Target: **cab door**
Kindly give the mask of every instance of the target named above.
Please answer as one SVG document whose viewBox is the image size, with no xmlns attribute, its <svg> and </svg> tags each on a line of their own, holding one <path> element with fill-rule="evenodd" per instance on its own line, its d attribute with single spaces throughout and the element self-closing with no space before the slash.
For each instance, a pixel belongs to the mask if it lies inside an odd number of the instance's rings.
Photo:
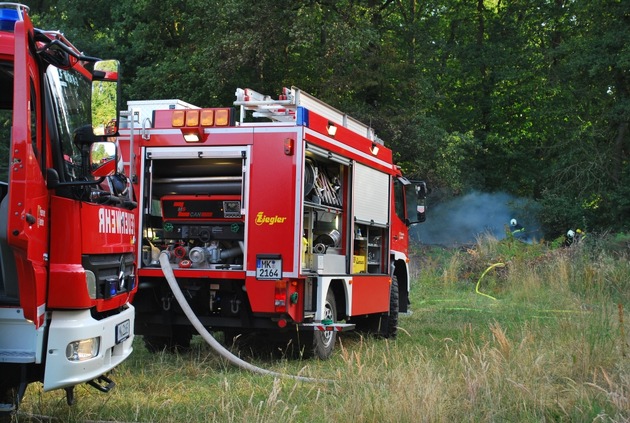
<svg viewBox="0 0 630 423">
<path fill-rule="evenodd" d="M 49 217 L 49 196 L 42 170 L 45 164 L 44 155 L 46 151 L 43 142 L 44 127 L 41 113 L 42 91 L 40 76 L 34 52 L 29 49 L 32 45 L 33 27 L 27 15 L 24 19 L 15 23 L 15 43 L 13 121 L 11 140 L 8 189 L 9 202 L 8 207 L 7 243 L 13 250 L 16 268 L 20 304 L 23 309 L 25 318 L 33 321 L 36 327 L 43 325 L 46 302 Z"/>
</svg>

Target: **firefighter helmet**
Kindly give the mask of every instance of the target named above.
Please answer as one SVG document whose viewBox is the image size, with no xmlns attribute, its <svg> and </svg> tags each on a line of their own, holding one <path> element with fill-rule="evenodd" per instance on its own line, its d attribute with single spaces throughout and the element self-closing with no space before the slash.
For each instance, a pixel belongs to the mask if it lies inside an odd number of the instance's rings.
<svg viewBox="0 0 630 423">
<path fill-rule="evenodd" d="M 575 232 L 573 230 L 569 230 L 567 233 L 567 237 L 569 238 L 573 238 L 575 236 Z"/>
<path fill-rule="evenodd" d="M 517 224 L 517 220 L 515 219 L 511 219 L 510 224 L 512 226 L 516 226 Z"/>
</svg>

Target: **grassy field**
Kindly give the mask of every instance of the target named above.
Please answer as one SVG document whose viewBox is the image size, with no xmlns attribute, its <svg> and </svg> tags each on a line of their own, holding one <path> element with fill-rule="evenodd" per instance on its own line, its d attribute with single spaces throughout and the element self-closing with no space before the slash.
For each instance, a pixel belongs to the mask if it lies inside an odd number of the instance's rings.
<svg viewBox="0 0 630 423">
<path fill-rule="evenodd" d="M 30 386 L 16 421 L 41 421 L 43 416 L 52 416 L 53 421 L 183 422 L 456 422 L 530 422 L 553 421 L 580 422 L 630 422 L 630 357 L 628 314 L 630 303 L 630 270 L 628 238 L 588 239 L 569 248 L 527 245 L 511 240 L 484 239 L 467 249 L 422 248 L 415 253 L 412 313 L 400 317 L 399 337 L 393 341 L 365 338 L 353 333 L 342 336 L 333 359 L 326 361 L 257 357 L 254 364 L 279 372 L 329 380 L 310 383 L 253 374 L 231 367 L 195 337 L 192 351 L 181 355 L 148 353 L 137 338 L 134 354 L 112 375 L 119 385 L 107 396 L 87 387 L 77 387 L 77 405 L 67 407 L 63 391 L 43 393 L 38 385 Z"/>
</svg>

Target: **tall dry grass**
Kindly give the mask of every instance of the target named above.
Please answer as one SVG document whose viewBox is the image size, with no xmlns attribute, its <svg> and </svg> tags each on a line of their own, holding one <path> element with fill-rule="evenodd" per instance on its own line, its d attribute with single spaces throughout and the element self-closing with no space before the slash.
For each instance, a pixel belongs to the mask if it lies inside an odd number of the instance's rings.
<svg viewBox="0 0 630 423">
<path fill-rule="evenodd" d="M 412 314 L 400 317 L 399 337 L 393 341 L 348 334 L 341 337 L 336 355 L 329 361 L 300 361 L 254 357 L 255 364 L 280 372 L 323 379 L 313 384 L 250 374 L 228 366 L 196 338 L 192 352 L 180 355 L 149 354 L 138 341 L 132 358 L 120 367 L 114 376 L 120 385 L 107 397 L 88 389 L 78 388 L 79 403 L 68 409 L 60 392 L 43 393 L 35 386 L 30 388 L 17 421 L 38 421 L 34 415 L 52 416 L 54 421 L 195 422 L 410 422 L 594 422 L 624 422 L 630 419 L 630 361 L 622 321 L 628 310 L 628 258 L 625 252 L 609 252 L 584 245 L 564 250 L 485 238 L 470 248 L 457 250 L 425 249 L 415 258 Z M 484 271 L 499 261 L 506 267 L 494 267 L 480 279 Z M 475 286 L 488 296 L 477 295 Z"/>
</svg>

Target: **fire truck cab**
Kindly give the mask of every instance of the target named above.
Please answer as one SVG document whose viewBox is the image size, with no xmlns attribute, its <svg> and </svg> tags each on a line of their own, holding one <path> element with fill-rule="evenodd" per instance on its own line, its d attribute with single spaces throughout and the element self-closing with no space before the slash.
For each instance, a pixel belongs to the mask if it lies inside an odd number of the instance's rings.
<svg viewBox="0 0 630 423">
<path fill-rule="evenodd" d="M 234 108 L 200 108 L 178 100 L 130 101 L 128 130 L 121 130 L 120 144 L 131 153 L 126 157 L 140 204 L 138 264 L 139 291 L 134 301 L 136 309 L 136 333 L 144 335 L 146 346 L 153 351 L 188 345 L 194 330 L 174 299 L 159 263 L 159 254 L 167 254 L 175 277 L 199 320 L 210 330 L 224 332 L 228 344 L 238 333 L 263 332 L 268 340 L 276 335 L 293 341 L 304 354 L 328 359 L 333 350 L 337 332 L 357 328 L 389 337 L 396 336 L 398 312 L 407 310 L 410 281 L 408 265 L 409 226 L 424 219 L 423 202 L 426 186 L 408 181 L 393 162 L 392 153 L 374 133 L 372 129 L 295 87 L 285 88 L 277 100 L 248 89 L 237 89 Z"/>
<path fill-rule="evenodd" d="M 115 117 L 118 110 L 118 63 L 84 56 L 60 32 L 35 29 L 28 16 L 28 7 L 14 3 L 0 3 L 0 216 L 0 412 L 14 412 L 30 382 L 41 382 L 45 391 L 61 388 L 66 390 L 68 402 L 73 402 L 73 386 L 86 382 L 106 393 L 115 385 L 106 375 L 132 352 L 134 310 L 130 302 L 136 290 L 134 258 L 135 226 L 134 201 L 108 185 L 124 177 L 118 173 L 116 143 L 105 136 L 102 124 Z"/>
</svg>

